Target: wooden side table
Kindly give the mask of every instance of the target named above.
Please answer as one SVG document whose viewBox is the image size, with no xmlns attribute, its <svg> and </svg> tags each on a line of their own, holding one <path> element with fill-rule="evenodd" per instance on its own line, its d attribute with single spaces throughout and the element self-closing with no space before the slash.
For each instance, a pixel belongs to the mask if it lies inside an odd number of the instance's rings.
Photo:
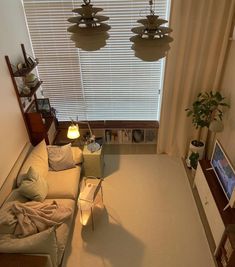
<svg viewBox="0 0 235 267">
<path fill-rule="evenodd" d="M 101 147 L 98 151 L 94 152 L 90 152 L 87 148 L 87 146 L 85 145 L 83 150 L 84 166 L 84 175 L 87 176 L 94 176 L 98 178 L 104 177 L 103 176 L 104 162 L 102 145 Z"/>
</svg>

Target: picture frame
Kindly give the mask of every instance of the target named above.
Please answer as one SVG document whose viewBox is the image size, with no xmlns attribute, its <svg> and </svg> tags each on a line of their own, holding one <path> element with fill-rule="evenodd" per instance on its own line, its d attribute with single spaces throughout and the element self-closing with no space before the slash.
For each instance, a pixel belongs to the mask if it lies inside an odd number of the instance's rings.
<svg viewBox="0 0 235 267">
<path fill-rule="evenodd" d="M 27 61 L 29 65 L 30 66 L 34 66 L 35 62 L 33 58 L 29 57 L 28 56 Z"/>
<path fill-rule="evenodd" d="M 41 113 L 43 117 L 47 117 L 51 116 L 51 108 L 49 98 L 38 98 L 35 100 L 37 111 L 37 112 Z"/>
</svg>

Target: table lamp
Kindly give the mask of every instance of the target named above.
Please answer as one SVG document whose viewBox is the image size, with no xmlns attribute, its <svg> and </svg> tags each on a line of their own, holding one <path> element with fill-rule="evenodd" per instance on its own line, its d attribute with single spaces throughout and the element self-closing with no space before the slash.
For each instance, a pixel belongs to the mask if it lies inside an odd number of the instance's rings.
<svg viewBox="0 0 235 267">
<path fill-rule="evenodd" d="M 100 145 L 99 144 L 95 142 L 95 136 L 92 132 L 90 125 L 88 121 L 84 122 L 85 121 L 79 121 L 79 123 L 86 124 L 87 124 L 89 129 L 90 135 L 87 145 L 87 149 L 91 152 L 94 152 L 99 150 L 100 149 Z M 72 124 L 70 125 L 68 129 L 67 136 L 70 139 L 76 139 L 80 137 L 80 135 L 79 128 L 77 122 L 76 125 L 72 119 Z"/>
<path fill-rule="evenodd" d="M 76 125 L 72 122 L 71 126 L 69 126 L 67 134 L 67 137 L 70 139 L 76 139 L 80 137 L 80 134 L 78 124 L 76 124 Z"/>
</svg>

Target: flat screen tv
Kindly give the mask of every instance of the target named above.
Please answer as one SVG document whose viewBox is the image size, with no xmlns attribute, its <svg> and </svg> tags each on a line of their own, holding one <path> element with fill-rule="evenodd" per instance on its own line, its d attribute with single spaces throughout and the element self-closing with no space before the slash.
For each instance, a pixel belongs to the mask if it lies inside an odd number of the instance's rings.
<svg viewBox="0 0 235 267">
<path fill-rule="evenodd" d="M 219 140 L 216 140 L 213 151 L 211 161 L 211 165 L 214 171 L 223 190 L 228 200 L 230 201 L 235 185 L 235 173 L 233 168 L 221 145 L 218 141 Z"/>
</svg>

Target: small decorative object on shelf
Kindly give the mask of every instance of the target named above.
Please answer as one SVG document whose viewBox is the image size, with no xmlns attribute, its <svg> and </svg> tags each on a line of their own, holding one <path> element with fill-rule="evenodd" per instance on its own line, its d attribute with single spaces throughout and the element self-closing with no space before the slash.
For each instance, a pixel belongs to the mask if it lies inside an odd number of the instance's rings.
<svg viewBox="0 0 235 267">
<path fill-rule="evenodd" d="M 39 81 L 35 74 L 31 73 L 29 75 L 28 73 L 25 77 L 25 83 L 28 87 L 32 88 L 36 86 Z"/>
<path fill-rule="evenodd" d="M 134 129 L 132 133 L 133 142 L 135 143 L 139 143 L 144 142 L 144 130 L 140 129 Z"/>
<path fill-rule="evenodd" d="M 36 85 L 34 87 L 30 87 L 30 93 L 26 94 L 22 91 L 19 93 L 19 97 L 32 97 L 36 92 L 41 85 L 42 83 L 42 81 L 38 81 Z"/>
<path fill-rule="evenodd" d="M 26 85 L 24 85 L 22 89 L 22 94 L 25 95 L 29 95 L 31 92 L 30 88 Z"/>
<path fill-rule="evenodd" d="M 106 143 L 110 143 L 111 141 L 111 136 L 112 134 L 111 130 L 106 130 L 105 133 L 105 137 Z"/>
<path fill-rule="evenodd" d="M 156 137 L 157 133 L 156 129 L 146 129 L 145 132 L 145 142 L 148 143 L 152 143 L 156 142 Z"/>
<path fill-rule="evenodd" d="M 31 72 L 31 71 L 39 64 L 35 61 L 33 65 L 31 65 L 27 64 L 27 65 L 24 63 L 19 63 L 17 64 L 17 68 L 15 69 L 17 69 L 14 73 L 13 71 L 13 76 L 16 77 L 21 77 L 25 76 Z"/>
<path fill-rule="evenodd" d="M 17 69 L 19 73 L 23 72 L 22 73 L 27 69 L 27 65 L 25 63 L 19 62 L 17 65 Z"/>
<path fill-rule="evenodd" d="M 49 98 L 41 98 L 39 99 L 40 98 L 36 99 L 36 103 L 37 111 L 42 114 L 43 117 L 47 117 L 52 115 L 51 110 L 51 108 Z"/>
</svg>

